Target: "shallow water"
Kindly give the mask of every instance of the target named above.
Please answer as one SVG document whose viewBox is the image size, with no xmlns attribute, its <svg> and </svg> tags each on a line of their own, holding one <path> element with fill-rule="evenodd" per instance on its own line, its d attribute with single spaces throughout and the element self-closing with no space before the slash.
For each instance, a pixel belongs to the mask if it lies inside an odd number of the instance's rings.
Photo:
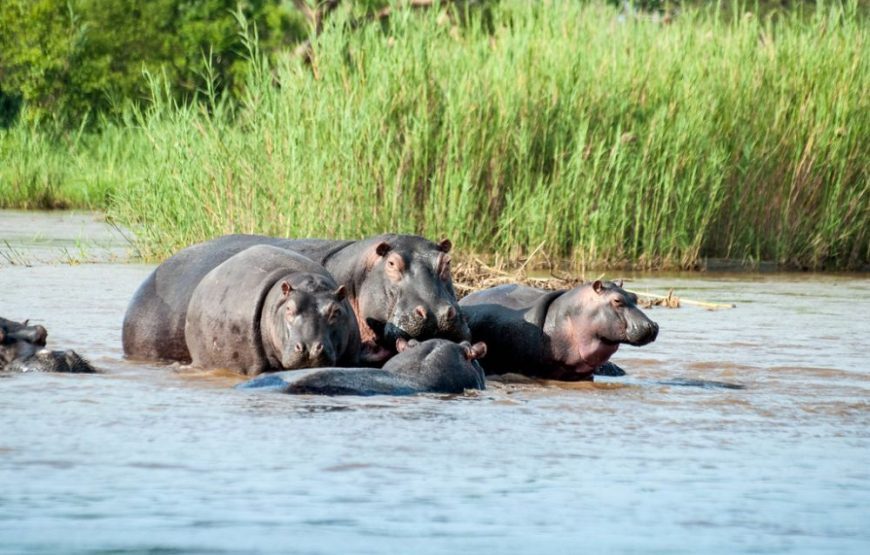
<svg viewBox="0 0 870 555">
<path fill-rule="evenodd" d="M 870 280 L 865 276 L 799 275 L 640 276 L 626 286 L 633 289 L 738 304 L 736 309 L 713 312 L 691 307 L 649 310 L 663 330 L 655 344 L 640 348 L 622 347 L 614 358 L 631 376 L 569 386 L 494 384 L 480 395 L 395 398 L 322 398 L 236 391 L 233 376 L 129 363 L 121 358 L 120 327 L 127 301 L 153 265 L 107 264 L 11 266 L 0 258 L 0 316 L 45 324 L 52 348 L 75 348 L 105 372 L 98 375 L 0 375 L 0 553 L 439 553 L 461 550 L 472 553 L 634 552 L 689 553 L 866 553 L 870 548 L 870 374 L 866 346 L 870 328 Z M 663 385 L 665 380 L 703 380 L 743 385 L 744 389 Z"/>
</svg>

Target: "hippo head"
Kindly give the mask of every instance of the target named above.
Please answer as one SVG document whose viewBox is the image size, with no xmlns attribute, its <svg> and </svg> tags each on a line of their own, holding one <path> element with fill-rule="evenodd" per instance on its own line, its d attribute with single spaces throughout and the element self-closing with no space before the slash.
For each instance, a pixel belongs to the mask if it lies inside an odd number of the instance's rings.
<svg viewBox="0 0 870 555">
<path fill-rule="evenodd" d="M 20 323 L 0 318 L 0 370 L 23 372 L 39 371 L 44 372 L 94 372 L 93 367 L 84 359 L 72 350 L 64 351 L 53 351 L 46 348 L 47 330 L 41 325 L 29 326 L 27 322 Z"/>
<path fill-rule="evenodd" d="M 594 368 L 606 362 L 622 342 L 639 346 L 655 341 L 658 333 L 658 325 L 647 317 L 637 306 L 637 296 L 622 289 L 622 282 L 604 282 L 597 280 L 566 292 L 551 305 L 545 326 L 550 339 L 551 355 L 555 364 L 577 374 L 590 375 Z M 559 379 L 569 379 L 565 376 Z"/>
<path fill-rule="evenodd" d="M 29 326 L 27 321 L 20 323 L 0 318 L 0 369 L 4 369 L 9 364 L 16 360 L 26 359 L 32 356 L 46 344 L 47 330 L 41 325 Z"/>
<path fill-rule="evenodd" d="M 272 355 L 283 369 L 296 369 L 314 367 L 334 366 L 350 341 L 348 327 L 355 327 L 351 310 L 344 300 L 346 294 L 344 286 L 335 288 L 335 284 L 326 283 L 325 278 L 312 274 L 302 274 L 294 277 L 292 281 L 287 279 L 281 280 L 273 289 L 275 298 L 264 307 L 272 316 L 263 320 L 265 338 L 272 348 Z"/>
<path fill-rule="evenodd" d="M 27 372 L 53 372 L 76 373 L 92 373 L 96 372 L 89 362 L 72 350 L 62 351 L 57 351 L 41 348 L 29 357 L 16 359 L 7 368 L 12 371 Z"/>
<path fill-rule="evenodd" d="M 458 341 L 470 339 L 470 329 L 458 306 L 450 272 L 450 241 L 446 239 L 437 244 L 416 236 L 388 236 L 371 244 L 365 258 L 365 276 L 359 283 L 356 298 L 358 317 L 372 333 L 376 342 L 383 348 L 392 350 L 398 339 L 419 339 L 440 338 Z"/>
<path fill-rule="evenodd" d="M 385 369 L 414 378 L 420 382 L 426 390 L 441 392 L 461 392 L 465 389 L 485 389 L 484 371 L 476 360 L 485 356 L 487 351 L 485 343 L 481 342 L 473 344 L 467 341 L 457 343 L 442 339 L 433 339 L 422 341 L 400 339 L 396 343 L 396 350 L 399 354 L 386 363 Z"/>
</svg>

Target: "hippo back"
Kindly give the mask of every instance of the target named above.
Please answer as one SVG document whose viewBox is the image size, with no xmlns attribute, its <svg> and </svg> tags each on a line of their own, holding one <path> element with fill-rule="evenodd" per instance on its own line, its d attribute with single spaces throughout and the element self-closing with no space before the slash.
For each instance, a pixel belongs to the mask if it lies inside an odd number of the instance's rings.
<svg viewBox="0 0 870 555">
<path fill-rule="evenodd" d="M 191 358 L 187 348 L 184 333 L 187 309 L 193 292 L 206 274 L 231 257 L 252 246 L 262 244 L 282 247 L 288 240 L 255 235 L 237 235 L 224 236 L 183 249 L 159 265 L 138 288 L 127 308 L 122 329 L 122 342 L 125 356 L 136 359 L 190 362 Z"/>
</svg>

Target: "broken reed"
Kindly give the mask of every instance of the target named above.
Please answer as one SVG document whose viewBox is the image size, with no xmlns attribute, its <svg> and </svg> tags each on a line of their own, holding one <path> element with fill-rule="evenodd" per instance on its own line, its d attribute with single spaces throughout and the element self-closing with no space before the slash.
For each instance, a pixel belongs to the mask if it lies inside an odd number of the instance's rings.
<svg viewBox="0 0 870 555">
<path fill-rule="evenodd" d="M 727 18 L 714 10 L 685 10 L 667 26 L 646 17 L 625 17 L 599 3 L 506 1 L 457 23 L 436 11 L 394 13 L 386 30 L 381 25 L 347 26 L 336 12 L 315 44 L 310 66 L 291 56 L 267 64 L 249 41 L 255 64 L 242 108 L 233 107 L 205 90 L 205 106 L 177 106 L 155 78 L 151 108 L 133 114 L 128 125 L 109 126 L 100 137 L 122 153 L 117 161 L 94 145 L 81 156 L 114 160 L 106 174 L 118 179 L 107 207 L 112 217 L 135 230 L 144 256 L 161 259 L 184 245 L 226 232 L 252 232 L 299 237 L 356 237 L 387 231 L 418 233 L 433 238 L 448 236 L 465 252 L 494 252 L 513 260 L 535 251 L 585 267 L 630 263 L 642 267 L 693 267 L 703 256 L 771 261 L 803 267 L 857 268 L 870 260 L 867 138 L 870 134 L 868 28 L 855 3 L 820 3 L 810 12 L 785 12 L 762 20 L 750 14 Z"/>
</svg>

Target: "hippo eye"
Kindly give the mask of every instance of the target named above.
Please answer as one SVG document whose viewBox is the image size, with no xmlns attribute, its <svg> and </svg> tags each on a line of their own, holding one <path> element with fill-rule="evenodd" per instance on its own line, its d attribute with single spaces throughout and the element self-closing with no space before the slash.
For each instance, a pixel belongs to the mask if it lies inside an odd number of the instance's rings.
<svg viewBox="0 0 870 555">
<path fill-rule="evenodd" d="M 342 312 L 340 307 L 332 307 L 327 314 L 327 322 L 330 324 L 335 324 Z"/>
<path fill-rule="evenodd" d="M 612 302 L 613 306 L 617 308 L 624 306 L 624 302 L 623 299 L 619 298 L 615 298 Z"/>
</svg>

